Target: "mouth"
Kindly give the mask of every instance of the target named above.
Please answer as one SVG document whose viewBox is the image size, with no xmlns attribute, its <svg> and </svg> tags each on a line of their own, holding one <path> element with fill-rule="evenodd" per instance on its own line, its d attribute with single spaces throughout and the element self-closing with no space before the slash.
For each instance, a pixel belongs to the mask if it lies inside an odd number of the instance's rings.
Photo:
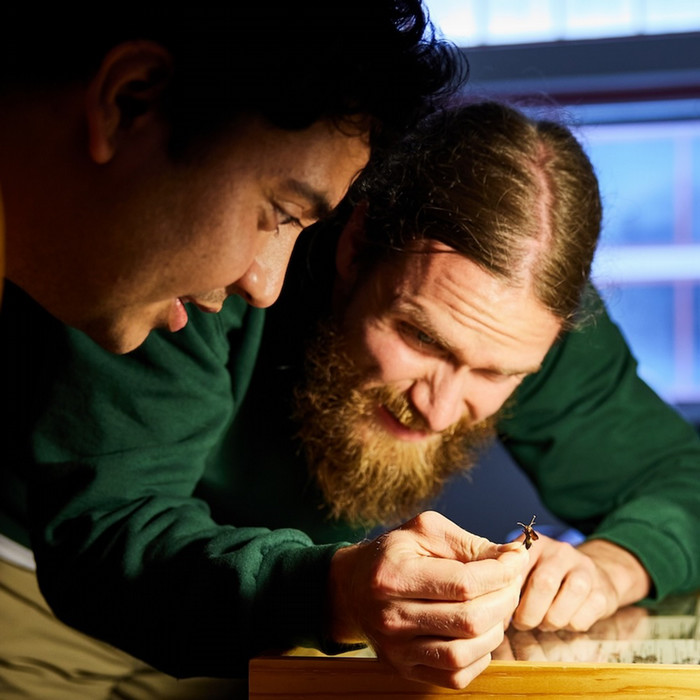
<svg viewBox="0 0 700 700">
<path fill-rule="evenodd" d="M 180 300 L 184 303 L 190 303 L 204 313 L 216 313 L 220 312 L 223 306 L 223 303 L 226 297 L 215 294 L 208 294 L 210 295 L 181 297 Z"/>
<path fill-rule="evenodd" d="M 184 304 L 185 300 L 181 298 L 176 298 L 171 305 L 168 321 L 168 327 L 171 332 L 177 332 L 186 326 L 188 321 L 188 314 Z"/>
<path fill-rule="evenodd" d="M 399 420 L 384 404 L 376 406 L 375 413 L 381 425 L 391 434 L 398 439 L 408 442 L 417 442 L 425 439 L 431 437 L 432 432 L 409 427 Z"/>
</svg>

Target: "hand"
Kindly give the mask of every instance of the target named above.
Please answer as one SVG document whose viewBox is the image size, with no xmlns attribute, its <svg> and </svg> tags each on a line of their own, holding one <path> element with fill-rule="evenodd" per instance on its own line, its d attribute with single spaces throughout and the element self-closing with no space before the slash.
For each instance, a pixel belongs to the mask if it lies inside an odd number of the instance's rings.
<svg viewBox="0 0 700 700">
<path fill-rule="evenodd" d="M 437 513 L 427 512 L 373 541 L 338 550 L 332 561 L 330 582 L 334 640 L 341 642 L 368 641 L 380 658 L 406 677 L 452 688 L 463 688 L 489 664 L 492 650 L 501 643 L 506 625 L 516 605 L 529 554 L 518 545 L 498 545 L 463 530 Z"/>
<path fill-rule="evenodd" d="M 636 602 L 648 594 L 651 580 L 639 561 L 625 549 L 604 540 L 589 540 L 577 548 L 541 535 L 531 548 L 530 570 L 511 624 L 518 630 L 540 629 L 546 631 L 562 629 L 573 631 L 587 631 L 596 621 L 609 617 L 620 607 Z"/>
</svg>

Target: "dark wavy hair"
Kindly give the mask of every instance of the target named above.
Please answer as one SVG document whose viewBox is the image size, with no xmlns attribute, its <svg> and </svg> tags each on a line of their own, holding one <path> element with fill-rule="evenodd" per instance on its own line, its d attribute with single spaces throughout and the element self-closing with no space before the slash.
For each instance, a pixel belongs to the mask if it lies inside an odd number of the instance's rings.
<svg viewBox="0 0 700 700">
<path fill-rule="evenodd" d="M 105 18 L 85 25 L 85 8 L 69 4 L 51 4 L 37 12 L 31 3 L 6 3 L 0 11 L 0 91 L 52 86 L 91 78 L 109 49 L 123 41 L 141 39 L 155 40 L 171 52 L 175 65 L 167 112 L 173 127 L 175 149 L 220 133 L 240 114 L 258 114 L 284 129 L 302 129 L 323 118 L 344 121 L 357 114 L 371 117 L 373 146 L 391 141 L 463 83 L 468 73 L 466 60 L 454 46 L 439 39 L 420 0 L 258 0 L 239 2 L 156 3 L 145 0 L 139 3 L 122 2 Z"/>
<path fill-rule="evenodd" d="M 515 284 L 523 283 L 531 274 L 536 297 L 567 326 L 573 322 L 589 278 L 591 265 L 601 228 L 602 208 L 596 174 L 584 150 L 568 128 L 553 121 L 533 119 L 504 103 L 484 102 L 450 108 L 428 117 L 391 157 L 368 172 L 353 193 L 353 198 L 367 200 L 365 260 L 371 261 L 409 250 L 412 242 L 430 238 L 448 245 L 492 274 Z"/>
</svg>

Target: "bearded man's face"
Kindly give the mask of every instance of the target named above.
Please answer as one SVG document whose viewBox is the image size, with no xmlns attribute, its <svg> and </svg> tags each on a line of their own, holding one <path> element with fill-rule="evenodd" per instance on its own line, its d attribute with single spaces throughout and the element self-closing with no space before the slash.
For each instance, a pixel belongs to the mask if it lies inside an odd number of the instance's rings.
<svg viewBox="0 0 700 700">
<path fill-rule="evenodd" d="M 468 467 L 476 450 L 494 434 L 495 416 L 525 376 L 537 371 L 560 330 L 560 321 L 536 299 L 528 284 L 515 286 L 491 275 L 444 244 L 424 240 L 415 250 L 373 267 L 353 288 L 335 331 L 325 329 L 310 352 L 307 382 L 297 395 L 301 437 L 309 463 L 333 515 L 356 522 L 388 524 L 413 514 L 438 493 L 448 476 Z"/>
<path fill-rule="evenodd" d="M 425 422 L 409 405 L 405 396 L 386 386 L 363 388 L 360 373 L 345 352 L 337 332 L 325 324 L 307 355 L 306 382 L 296 393 L 296 417 L 300 426 L 299 434 L 308 463 L 332 516 L 359 525 L 390 524 L 408 518 L 437 495 L 450 474 L 468 469 L 473 463 L 477 450 L 494 435 L 495 417 L 472 426 L 465 417 L 443 432 L 425 436 L 417 440 L 401 440 L 388 433 L 377 413 L 377 406 L 383 406 L 410 431 L 425 433 Z"/>
</svg>

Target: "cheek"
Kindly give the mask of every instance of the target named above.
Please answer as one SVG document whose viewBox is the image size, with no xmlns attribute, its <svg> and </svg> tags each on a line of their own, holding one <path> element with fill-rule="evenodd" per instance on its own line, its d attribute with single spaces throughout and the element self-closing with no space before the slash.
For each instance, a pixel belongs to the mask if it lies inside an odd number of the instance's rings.
<svg viewBox="0 0 700 700">
<path fill-rule="evenodd" d="M 180 268 L 189 279 L 190 291 L 217 289 L 226 287 L 238 281 L 246 272 L 268 242 L 273 233 L 257 230 L 257 216 L 233 216 L 200 226 L 195 241 L 180 253 L 181 264 Z"/>
<path fill-rule="evenodd" d="M 376 384 L 395 384 L 400 389 L 408 388 L 421 374 L 422 363 L 418 354 L 406 345 L 404 341 L 394 333 L 371 328 L 365 332 L 360 352 L 355 353 L 359 359 L 358 363 L 367 373 L 369 381 Z"/>
<path fill-rule="evenodd" d="M 470 398 L 472 405 L 472 409 L 473 417 L 479 421 L 492 416 L 500 410 L 510 397 L 517 387 L 518 382 L 505 382 L 502 384 L 494 384 L 484 380 L 479 389 L 474 388 L 474 392 Z"/>
</svg>

